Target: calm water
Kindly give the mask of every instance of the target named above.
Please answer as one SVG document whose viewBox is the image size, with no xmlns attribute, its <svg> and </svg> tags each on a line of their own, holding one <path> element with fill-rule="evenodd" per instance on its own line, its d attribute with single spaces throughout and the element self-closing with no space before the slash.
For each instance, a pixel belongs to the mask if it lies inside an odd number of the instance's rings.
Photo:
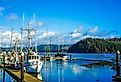
<svg viewBox="0 0 121 82">
<path fill-rule="evenodd" d="M 91 68 L 83 67 L 85 66 L 81 66 L 79 65 L 86 64 L 95 62 L 97 61 L 92 61 L 78 60 L 74 60 L 72 61 L 55 61 L 49 62 L 49 61 L 44 65 L 43 66 L 42 71 L 41 69 L 41 74 L 44 81 L 45 82 L 90 82 L 88 81 L 93 82 L 98 82 L 96 81 L 103 82 L 112 82 L 112 76 L 115 75 L 115 71 L 113 70 L 111 70 L 111 66 L 96 66 Z M 73 54 L 73 57 L 76 58 L 78 57 L 79 58 L 83 57 L 88 58 L 99 59 L 103 59 L 105 58 L 105 54 L 98 54 L 98 57 L 97 54 L 85 54 L 87 55 L 83 54 Z M 110 56 L 112 55 L 107 55 Z M 106 58 L 108 58 L 107 56 Z"/>
<path fill-rule="evenodd" d="M 74 59 L 88 59 L 92 60 L 90 59 L 94 60 L 92 59 L 99 60 L 106 60 L 111 58 L 115 56 L 115 54 L 84 54 L 86 53 L 83 54 L 73 53 L 72 56 Z M 39 53 L 42 57 L 43 56 L 45 55 L 42 55 L 46 53 Z M 66 54 L 69 58 L 70 54 L 70 53 L 66 53 Z M 53 53 L 51 54 L 55 54 L 57 53 Z"/>
<path fill-rule="evenodd" d="M 4 77 L 3 71 L 4 70 L 0 69 L 0 82 L 15 82 L 15 81 L 9 74 L 5 72 L 5 76 Z"/>
</svg>

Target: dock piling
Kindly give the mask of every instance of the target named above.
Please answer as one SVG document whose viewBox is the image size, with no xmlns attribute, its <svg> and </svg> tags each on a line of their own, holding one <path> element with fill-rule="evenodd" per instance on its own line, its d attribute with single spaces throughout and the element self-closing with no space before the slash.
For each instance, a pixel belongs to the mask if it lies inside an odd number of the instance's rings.
<svg viewBox="0 0 121 82">
<path fill-rule="evenodd" d="M 23 52 L 19 53 L 21 54 L 21 82 L 24 82 L 24 53 Z"/>
<path fill-rule="evenodd" d="M 5 58 L 6 52 L 4 50 L 3 55 L 3 82 L 5 82 Z"/>
<path fill-rule="evenodd" d="M 5 56 L 6 54 L 4 50 L 3 55 L 3 69 L 5 72 Z"/>
<path fill-rule="evenodd" d="M 116 54 L 116 76 L 120 76 L 120 54 L 119 49 Z"/>
<path fill-rule="evenodd" d="M 120 54 L 119 49 L 116 54 L 116 61 L 115 59 L 116 65 L 115 64 L 116 70 L 116 75 L 111 77 L 114 79 L 112 80 L 121 81 L 120 70 Z"/>
<path fill-rule="evenodd" d="M 70 54 L 70 62 L 72 59 L 72 54 Z"/>
<path fill-rule="evenodd" d="M 44 53 L 44 63 L 46 63 L 46 55 Z"/>
</svg>

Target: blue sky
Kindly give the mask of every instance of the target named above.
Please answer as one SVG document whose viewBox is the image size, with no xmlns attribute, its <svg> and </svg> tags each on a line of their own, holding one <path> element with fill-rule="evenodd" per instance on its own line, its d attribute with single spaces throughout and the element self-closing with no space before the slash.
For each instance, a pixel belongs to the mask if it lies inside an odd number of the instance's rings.
<svg viewBox="0 0 121 82">
<path fill-rule="evenodd" d="M 120 32 L 118 33 L 121 34 L 121 31 L 119 30 L 121 27 L 121 0 L 0 0 L 0 27 L 4 29 L 9 29 L 13 27 L 15 30 L 19 30 L 21 26 L 22 22 L 22 16 L 24 11 L 25 19 L 25 27 L 28 21 L 33 19 L 33 15 L 35 12 L 36 16 L 36 20 L 42 22 L 43 25 L 42 26 L 38 26 L 38 30 L 42 30 L 43 31 L 47 29 L 54 32 L 60 32 L 64 33 L 66 32 L 70 32 L 81 26 L 83 26 L 83 29 L 86 30 L 98 26 L 98 28 L 101 30 L 114 31 Z"/>
</svg>

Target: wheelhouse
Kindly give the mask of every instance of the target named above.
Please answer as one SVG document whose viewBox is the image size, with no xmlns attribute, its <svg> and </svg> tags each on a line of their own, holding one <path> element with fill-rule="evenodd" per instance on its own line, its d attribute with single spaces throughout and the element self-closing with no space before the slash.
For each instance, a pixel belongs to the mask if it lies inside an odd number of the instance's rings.
<svg viewBox="0 0 121 82">
<path fill-rule="evenodd" d="M 29 60 L 36 60 L 40 59 L 40 56 L 36 55 L 29 55 Z"/>
</svg>

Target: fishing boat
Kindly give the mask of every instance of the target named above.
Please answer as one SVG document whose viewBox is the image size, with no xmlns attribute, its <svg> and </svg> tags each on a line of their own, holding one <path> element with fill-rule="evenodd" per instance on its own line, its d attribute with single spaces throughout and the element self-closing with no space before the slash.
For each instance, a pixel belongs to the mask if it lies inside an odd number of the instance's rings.
<svg viewBox="0 0 121 82">
<path fill-rule="evenodd" d="M 61 53 L 57 52 L 59 53 L 55 54 L 55 59 L 58 60 L 65 60 L 69 57 L 65 55 L 67 54 Z"/>
<path fill-rule="evenodd" d="M 60 54 L 60 43 L 61 45 L 60 41 L 61 43 L 60 39 L 61 40 L 59 35 L 58 49 L 57 55 L 56 53 L 55 55 L 55 59 L 58 60 L 65 60 L 69 57 L 65 54 L 67 53 L 64 53 L 63 49 L 63 45 L 61 48 L 62 50 Z"/>
<path fill-rule="evenodd" d="M 35 50 L 36 48 L 35 52 L 32 51 L 31 42 L 31 31 L 35 31 L 35 36 L 36 34 L 36 30 L 34 30 L 30 28 L 30 24 L 28 22 L 28 27 L 29 28 L 25 29 L 28 33 L 28 52 L 29 53 L 25 54 L 24 58 L 25 56 L 24 60 L 25 58 L 24 68 L 26 72 L 35 73 L 39 73 L 41 70 L 43 63 L 40 59 L 40 57 L 37 52 L 37 42 L 36 43 Z M 21 29 L 21 43 L 22 41 L 22 33 L 23 29 Z M 21 45 L 22 47 L 22 42 Z M 37 39 L 35 40 L 37 41 Z M 22 52 L 22 49 L 21 50 Z"/>
<path fill-rule="evenodd" d="M 31 73 L 40 73 L 43 63 L 44 62 L 41 62 L 39 54 L 38 56 L 36 52 L 32 52 L 32 53 L 28 55 L 28 61 L 25 61 L 25 71 Z"/>
<path fill-rule="evenodd" d="M 51 37 L 48 37 L 48 30 L 47 28 L 46 35 L 47 33 L 46 37 L 47 41 L 47 45 L 45 45 L 45 53 L 43 59 L 46 58 L 46 61 L 53 61 L 54 59 L 53 55 L 52 57 L 51 48 Z"/>
</svg>

